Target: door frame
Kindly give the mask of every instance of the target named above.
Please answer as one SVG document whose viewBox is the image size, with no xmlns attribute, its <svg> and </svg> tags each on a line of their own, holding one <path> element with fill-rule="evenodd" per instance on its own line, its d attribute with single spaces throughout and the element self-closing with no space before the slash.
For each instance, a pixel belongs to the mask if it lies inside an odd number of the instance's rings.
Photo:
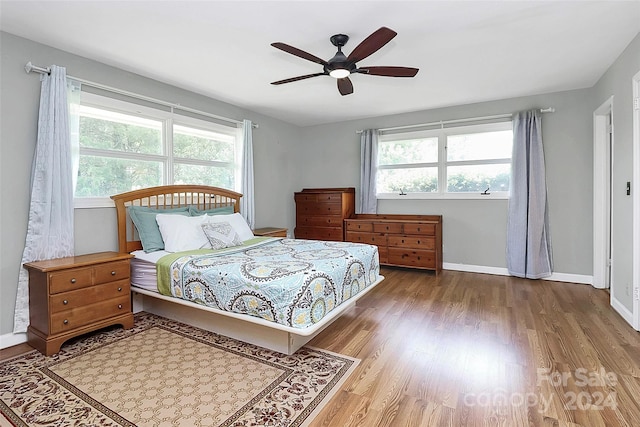
<svg viewBox="0 0 640 427">
<path fill-rule="evenodd" d="M 608 116 L 613 114 L 613 95 L 593 112 L 593 132 L 594 136 L 593 157 L 594 174 L 593 179 L 593 280 L 592 285 L 597 288 L 602 289 L 610 287 L 608 278 L 610 266 L 613 270 L 613 265 L 609 266 L 609 258 L 613 259 L 613 253 L 608 255 L 611 236 L 609 228 L 610 220 L 610 182 L 609 169 L 610 143 L 608 125 Z"/>
<path fill-rule="evenodd" d="M 636 330 L 640 331 L 640 104 L 640 75 L 640 71 L 632 77 L 633 87 L 633 98 L 632 102 L 633 126 L 633 133 L 632 137 L 633 149 L 633 178 L 631 192 L 633 199 L 633 221 L 632 225 L 633 229 L 632 257 L 633 261 L 632 285 L 633 291 L 633 321 L 632 325 Z"/>
</svg>

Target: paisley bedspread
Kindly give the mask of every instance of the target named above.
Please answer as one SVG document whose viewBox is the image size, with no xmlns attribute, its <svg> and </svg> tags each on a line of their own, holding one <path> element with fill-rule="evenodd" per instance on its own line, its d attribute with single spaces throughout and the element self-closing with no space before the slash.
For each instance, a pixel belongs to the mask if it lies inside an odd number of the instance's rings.
<svg viewBox="0 0 640 427">
<path fill-rule="evenodd" d="M 243 246 L 219 251 L 195 251 L 178 253 L 162 257 L 157 265 L 160 293 L 180 298 L 222 310 L 251 315 L 291 327 L 303 329 L 316 323 L 336 307 L 375 282 L 379 276 L 379 261 L 377 247 L 359 243 L 267 238 L 254 238 Z"/>
</svg>

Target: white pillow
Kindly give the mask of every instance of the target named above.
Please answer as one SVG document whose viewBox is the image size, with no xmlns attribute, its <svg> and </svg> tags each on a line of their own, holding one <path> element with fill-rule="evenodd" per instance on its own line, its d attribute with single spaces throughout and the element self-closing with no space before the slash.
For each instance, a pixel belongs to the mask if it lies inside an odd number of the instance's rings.
<svg viewBox="0 0 640 427">
<path fill-rule="evenodd" d="M 239 246 L 243 243 L 236 231 L 228 222 L 222 222 L 216 223 L 206 222 L 201 225 L 202 229 L 210 244 L 212 249 L 216 250 L 230 247 Z"/>
<path fill-rule="evenodd" d="M 156 220 L 165 245 L 165 250 L 169 252 L 176 252 L 207 248 L 211 248 L 207 238 L 203 233 L 201 225 L 208 219 L 207 215 L 192 217 L 179 215 L 161 214 L 157 214 Z"/>
<path fill-rule="evenodd" d="M 247 223 L 240 213 L 233 213 L 235 214 L 223 215 L 208 216 L 206 222 L 213 223 L 227 222 L 231 225 L 238 235 L 243 242 L 247 240 L 251 239 L 255 237 Z"/>
</svg>

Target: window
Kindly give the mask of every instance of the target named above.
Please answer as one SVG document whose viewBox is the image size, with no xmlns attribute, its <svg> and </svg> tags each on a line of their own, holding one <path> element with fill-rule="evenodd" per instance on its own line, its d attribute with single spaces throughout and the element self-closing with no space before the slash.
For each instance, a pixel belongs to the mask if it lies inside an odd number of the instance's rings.
<svg viewBox="0 0 640 427">
<path fill-rule="evenodd" d="M 451 128 L 387 134 L 380 135 L 378 145 L 378 160 L 376 180 L 379 198 L 409 197 L 414 198 L 508 198 L 510 175 L 512 143 L 512 122 L 504 122 Z"/>
<path fill-rule="evenodd" d="M 108 206 L 110 195 L 151 186 L 185 183 L 211 185 L 239 191 L 241 144 L 237 128 L 171 112 L 83 92 L 79 112 L 79 167 L 75 194 L 76 206 Z"/>
</svg>

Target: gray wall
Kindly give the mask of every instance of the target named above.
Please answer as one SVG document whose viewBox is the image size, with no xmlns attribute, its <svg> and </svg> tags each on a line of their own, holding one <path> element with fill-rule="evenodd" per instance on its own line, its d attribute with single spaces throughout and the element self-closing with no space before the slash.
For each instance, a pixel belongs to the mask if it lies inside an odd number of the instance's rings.
<svg viewBox="0 0 640 427">
<path fill-rule="evenodd" d="M 612 251 L 613 265 L 611 281 L 611 288 L 615 298 L 622 302 L 626 308 L 632 311 L 632 274 L 633 260 L 631 231 L 632 229 L 633 197 L 639 197 L 640 189 L 632 187 L 632 195 L 626 196 L 626 182 L 633 182 L 633 90 L 632 77 L 640 71 L 640 33 L 628 46 L 593 88 L 590 109 L 595 110 L 613 95 L 614 149 L 613 154 L 612 189 Z M 640 254 L 635 254 L 636 260 Z"/>
<path fill-rule="evenodd" d="M 301 132 L 301 128 L 247 110 L 111 67 L 0 31 L 1 54 L 0 95 L 1 126 L 0 132 L 0 336 L 9 333 L 13 330 L 13 315 L 19 268 L 25 240 L 29 209 L 30 171 L 35 146 L 40 88 L 38 74 L 25 74 L 24 65 L 29 61 L 41 66 L 54 64 L 66 67 L 68 74 L 151 97 L 177 103 L 211 113 L 236 119 L 249 119 L 260 125 L 253 133 L 255 170 L 256 212 L 257 226 L 287 226 L 294 223 L 293 212 L 289 208 L 292 203 L 297 169 L 288 153 L 296 148 Z M 111 208 L 75 209 L 75 236 L 76 254 L 113 250 L 117 250 L 115 209 Z"/>
<path fill-rule="evenodd" d="M 304 129 L 304 150 L 298 152 L 299 176 L 300 186 L 355 186 L 359 194 L 359 129 L 380 128 L 507 113 L 533 108 L 554 107 L 556 112 L 543 115 L 543 130 L 555 271 L 559 273 L 592 275 L 592 113 L 589 89 L 482 103 L 309 127 Z M 506 267 L 505 253 L 507 206 L 507 200 L 379 200 L 378 213 L 443 214 L 444 263 L 449 263 L 502 268 Z M 325 165 L 332 165 L 329 174 Z"/>
</svg>

